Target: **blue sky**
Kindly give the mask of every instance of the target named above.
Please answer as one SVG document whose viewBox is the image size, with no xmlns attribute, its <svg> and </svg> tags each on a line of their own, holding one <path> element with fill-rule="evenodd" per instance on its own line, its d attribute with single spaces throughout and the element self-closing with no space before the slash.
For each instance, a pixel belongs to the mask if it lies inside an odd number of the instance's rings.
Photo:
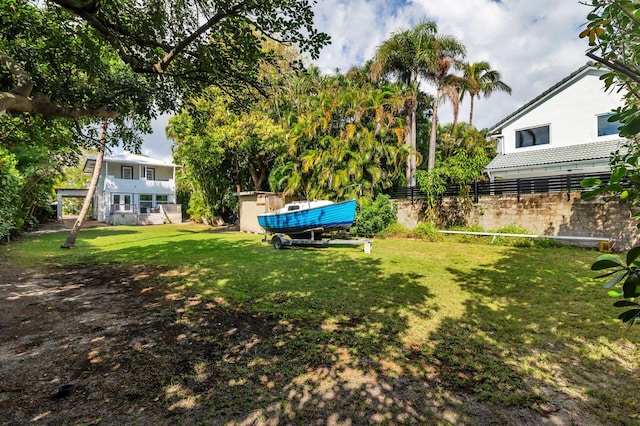
<svg viewBox="0 0 640 426">
<path fill-rule="evenodd" d="M 333 73 L 336 68 L 346 72 L 352 65 L 360 65 L 372 56 L 377 46 L 394 32 L 405 29 L 422 20 L 430 20 L 437 23 L 439 33 L 454 36 L 466 46 L 468 62 L 487 61 L 502 74 L 502 79 L 513 89 L 512 96 L 497 92 L 475 102 L 474 124 L 480 128 L 491 126 L 568 75 L 587 62 L 585 51 L 588 43 L 578 37 L 590 9 L 575 0 L 426 0 L 319 0 L 315 7 L 317 28 L 331 35 L 332 44 L 324 48 L 318 60 L 312 61 L 326 73 Z M 142 149 L 144 154 L 163 159 L 171 159 L 170 142 L 165 139 L 166 118 L 154 123 L 154 133 L 146 137 Z M 468 120 L 469 102 L 463 102 L 460 111 L 460 120 Z M 450 110 L 444 105 L 440 122 L 451 122 Z M 433 92 L 430 86 L 424 84 L 420 87 L 427 92 Z"/>
</svg>

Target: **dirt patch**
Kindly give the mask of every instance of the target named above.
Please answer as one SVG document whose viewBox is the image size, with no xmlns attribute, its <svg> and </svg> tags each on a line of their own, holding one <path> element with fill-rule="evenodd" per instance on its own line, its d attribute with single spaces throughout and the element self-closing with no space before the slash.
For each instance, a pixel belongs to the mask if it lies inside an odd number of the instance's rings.
<svg viewBox="0 0 640 426">
<path fill-rule="evenodd" d="M 289 339 L 288 347 L 263 343 L 300 332 L 302 327 L 271 315 L 257 315 L 234 310 L 221 303 L 186 297 L 163 286 L 163 277 L 175 273 L 163 268 L 124 268 L 118 265 L 86 265 L 72 269 L 52 268 L 27 270 L 0 260 L 0 425 L 44 424 L 49 425 L 131 424 L 146 425 L 202 424 L 308 424 L 310 419 L 319 424 L 421 423 L 496 424 L 594 424 L 593 419 L 581 412 L 569 401 L 553 401 L 531 409 L 497 407 L 460 394 L 444 401 L 436 377 L 417 378 L 363 372 L 357 368 L 372 362 L 367 359 L 353 359 L 345 350 L 336 361 L 335 354 L 319 354 L 316 360 L 292 374 L 287 370 L 295 368 L 296 354 L 311 349 L 291 347 L 295 339 Z"/>
</svg>

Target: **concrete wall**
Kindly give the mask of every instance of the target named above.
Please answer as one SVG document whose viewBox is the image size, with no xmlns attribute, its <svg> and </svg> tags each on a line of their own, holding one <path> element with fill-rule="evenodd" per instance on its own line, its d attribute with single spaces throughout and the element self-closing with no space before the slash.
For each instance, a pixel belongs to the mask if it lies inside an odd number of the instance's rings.
<svg viewBox="0 0 640 426">
<path fill-rule="evenodd" d="M 478 203 L 473 204 L 468 223 L 480 225 L 484 230 L 494 230 L 504 226 L 513 224 L 526 229 L 533 234 L 542 235 L 614 238 L 616 241 L 613 247 L 616 251 L 627 250 L 640 243 L 640 234 L 636 227 L 637 221 L 632 218 L 627 203 L 619 201 L 606 202 L 602 197 L 582 202 L 578 193 L 570 194 L 568 201 L 566 192 L 555 194 L 535 194 L 521 195 L 519 203 L 516 195 L 486 196 L 480 198 Z M 398 200 L 399 211 L 398 220 L 410 229 L 418 223 L 416 219 L 420 217 L 421 205 L 405 200 Z M 598 247 L 598 242 L 580 244 L 591 247 Z M 445 204 L 451 200 L 444 199 Z"/>
</svg>

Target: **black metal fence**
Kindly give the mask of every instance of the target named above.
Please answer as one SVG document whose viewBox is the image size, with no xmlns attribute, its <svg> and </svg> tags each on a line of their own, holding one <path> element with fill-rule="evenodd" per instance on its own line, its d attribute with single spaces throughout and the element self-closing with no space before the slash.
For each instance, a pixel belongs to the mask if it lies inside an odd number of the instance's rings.
<svg viewBox="0 0 640 426">
<path fill-rule="evenodd" d="M 565 175 L 541 178 L 512 179 L 489 182 L 474 182 L 471 186 L 470 191 L 474 201 L 477 202 L 480 196 L 501 195 L 517 195 L 519 201 L 522 194 L 531 194 L 566 193 L 569 201 L 571 192 L 581 192 L 585 190 L 579 184 L 584 179 L 590 177 L 598 178 L 607 183 L 610 178 L 610 173 L 604 173 L 602 174 L 595 174 L 583 175 L 579 174 Z M 404 199 L 417 200 L 426 198 L 426 195 L 416 187 L 406 187 L 402 188 L 392 188 L 384 192 L 393 199 Z M 460 195 L 460 185 L 448 185 L 443 196 L 456 196 Z"/>
</svg>

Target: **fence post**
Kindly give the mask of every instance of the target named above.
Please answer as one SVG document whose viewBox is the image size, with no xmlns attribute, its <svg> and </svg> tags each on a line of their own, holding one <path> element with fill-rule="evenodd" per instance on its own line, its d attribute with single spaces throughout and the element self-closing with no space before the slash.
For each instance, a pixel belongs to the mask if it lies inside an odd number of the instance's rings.
<svg viewBox="0 0 640 426">
<path fill-rule="evenodd" d="M 567 201 L 570 201 L 571 193 L 571 175 L 567 175 L 566 179 L 567 187 Z"/>
<path fill-rule="evenodd" d="M 520 200 L 520 196 L 521 190 L 520 185 L 521 187 L 520 179 L 516 179 L 517 195 L 517 201 L 519 204 Z"/>
<path fill-rule="evenodd" d="M 479 201 L 478 186 L 478 182 L 476 179 L 474 182 L 474 203 L 478 203 Z"/>
</svg>

